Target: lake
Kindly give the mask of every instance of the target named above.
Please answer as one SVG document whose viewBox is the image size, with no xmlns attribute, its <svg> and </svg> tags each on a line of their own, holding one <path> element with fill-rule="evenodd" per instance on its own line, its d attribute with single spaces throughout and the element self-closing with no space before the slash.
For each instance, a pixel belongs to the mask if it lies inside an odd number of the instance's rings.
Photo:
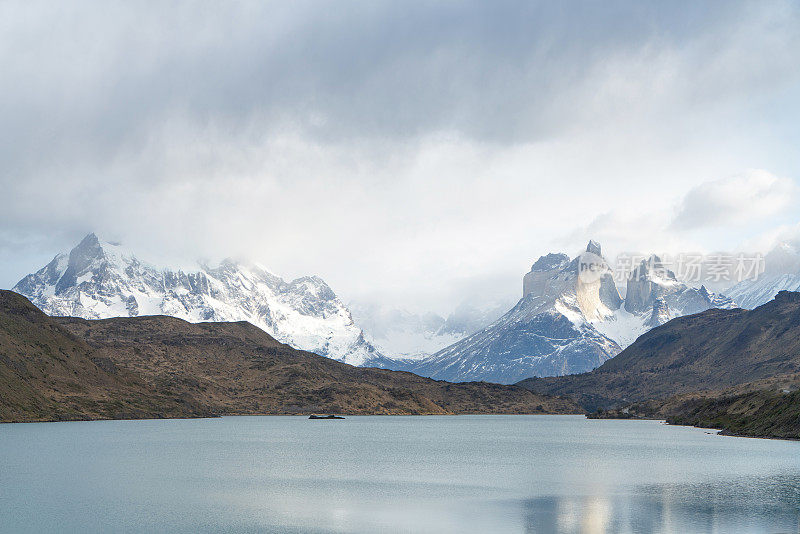
<svg viewBox="0 0 800 534">
<path fill-rule="evenodd" d="M 562 532 L 800 532 L 800 442 L 725 437 L 702 429 L 668 426 L 656 421 L 587 420 L 580 416 L 434 416 L 425 417 L 355 417 L 334 421 L 311 421 L 304 417 L 227 417 L 216 419 L 78 422 L 0 425 L 0 532 L 430 532 L 516 532 L 533 533 Z"/>
</svg>

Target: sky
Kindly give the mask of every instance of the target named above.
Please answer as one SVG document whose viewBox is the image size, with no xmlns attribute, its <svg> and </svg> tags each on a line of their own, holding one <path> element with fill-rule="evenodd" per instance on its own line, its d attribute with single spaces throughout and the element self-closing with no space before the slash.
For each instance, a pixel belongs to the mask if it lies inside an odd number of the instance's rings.
<svg viewBox="0 0 800 534">
<path fill-rule="evenodd" d="M 467 1 L 103 2 L 0 2 L 0 286 L 8 288 L 92 231 L 162 263 L 181 264 L 195 259 L 248 258 L 287 278 L 309 274 L 321 275 L 344 300 L 445 313 L 467 299 L 482 302 L 519 295 L 522 277 L 537 257 L 550 251 L 578 252 L 590 238 L 600 241 L 606 253 L 766 250 L 775 242 L 800 236 L 800 2 L 471 2 Z"/>
</svg>

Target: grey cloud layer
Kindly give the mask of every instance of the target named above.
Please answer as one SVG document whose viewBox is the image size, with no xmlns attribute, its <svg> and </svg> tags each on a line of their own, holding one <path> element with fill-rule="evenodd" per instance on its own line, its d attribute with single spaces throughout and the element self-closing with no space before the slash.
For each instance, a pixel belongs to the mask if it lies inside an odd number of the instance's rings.
<svg viewBox="0 0 800 534">
<path fill-rule="evenodd" d="M 528 141 L 566 129 L 600 111 L 618 113 L 613 104 L 631 105 L 622 85 L 652 83 L 651 92 L 658 93 L 661 82 L 699 104 L 791 75 L 783 70 L 798 45 L 797 12 L 775 3 L 770 11 L 728 2 L 649 5 L 613 2 L 556 3 L 550 2 L 321 2 L 168 4 L 92 2 L 33 12 L 21 4 L 4 3 L 4 95 L 2 112 L 8 140 L 51 147 L 107 153 L 126 138 L 144 135 L 152 124 L 177 111 L 200 118 L 226 121 L 233 129 L 253 115 L 277 128 L 295 127 L 326 138 L 418 135 L 429 131 L 454 130 L 482 139 Z M 654 61 L 652 74 L 641 68 L 635 74 L 651 79 L 618 81 L 616 100 L 593 82 L 607 82 L 604 70 L 615 70 L 615 61 Z M 772 34 L 743 43 L 749 29 Z M 588 91 L 605 100 L 599 106 L 586 97 Z M 673 58 L 683 49 L 691 49 L 693 54 Z M 669 80 L 691 74 L 693 80 Z"/>
<path fill-rule="evenodd" d="M 28 254 L 32 241 L 42 250 L 61 249 L 89 229 L 164 249 L 179 247 L 205 254 L 251 253 L 301 271 L 325 270 L 347 290 L 364 293 L 388 278 L 397 289 L 429 276 L 433 286 L 464 275 L 457 266 L 478 270 L 475 275 L 489 280 L 514 271 L 525 256 L 548 246 L 549 227 L 532 213 L 560 224 L 588 224 L 597 214 L 591 201 L 571 200 L 584 219 L 561 216 L 550 205 L 569 201 L 572 188 L 607 206 L 635 182 L 635 173 L 697 172 L 710 181 L 746 166 L 785 174 L 795 162 L 772 158 L 781 145 L 755 144 L 747 131 L 732 135 L 730 125 L 749 125 L 797 96 L 800 15 L 794 3 L 500 2 L 76 3 L 4 3 L 0 5 L 0 155 L 5 201 L 0 216 L 0 250 L 8 257 Z M 498 258 L 470 264 L 471 241 L 459 233 L 494 242 L 487 250 Z M 662 200 L 671 203 L 692 186 L 692 178 L 677 176 Z M 357 232 L 370 251 L 357 250 L 349 233 Z M 627 200 L 648 196 L 654 186 L 644 185 Z M 6 266 L 6 286 L 23 268 Z M 785 129 L 786 112 L 766 119 Z"/>
</svg>

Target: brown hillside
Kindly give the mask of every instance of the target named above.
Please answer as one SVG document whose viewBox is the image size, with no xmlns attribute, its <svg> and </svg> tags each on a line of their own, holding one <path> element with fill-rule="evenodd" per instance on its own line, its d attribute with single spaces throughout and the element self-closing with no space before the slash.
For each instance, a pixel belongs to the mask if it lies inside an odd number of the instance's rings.
<svg viewBox="0 0 800 534">
<path fill-rule="evenodd" d="M 77 318 L 48 318 L 20 295 L 0 290 L 0 419 L 6 421 L 111 418 L 179 417 L 236 414 L 305 414 L 319 412 L 358 414 L 517 413 L 577 413 L 582 411 L 571 401 L 539 395 L 520 387 L 481 383 L 453 384 L 419 377 L 410 373 L 354 367 L 283 345 L 250 323 L 212 323 L 192 324 L 175 318 L 159 316 L 88 321 Z"/>
<path fill-rule="evenodd" d="M 640 336 L 633 344 L 592 372 L 556 378 L 526 379 L 518 384 L 539 393 L 571 396 L 592 412 L 597 407 L 611 407 L 649 399 L 663 399 L 683 393 L 720 390 L 761 380 L 771 380 L 800 373 L 800 293 L 781 291 L 774 300 L 751 311 L 742 309 L 728 310 L 712 309 L 698 314 L 677 318 Z"/>
</svg>

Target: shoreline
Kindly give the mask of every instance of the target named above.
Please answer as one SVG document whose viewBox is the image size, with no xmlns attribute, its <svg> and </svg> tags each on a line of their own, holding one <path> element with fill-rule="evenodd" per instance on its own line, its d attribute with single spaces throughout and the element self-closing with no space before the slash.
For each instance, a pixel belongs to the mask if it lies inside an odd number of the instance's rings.
<svg viewBox="0 0 800 534">
<path fill-rule="evenodd" d="M 308 417 L 311 413 L 226 413 L 224 414 L 189 416 L 185 417 L 162 417 L 96 418 L 56 419 L 26 420 L 8 420 L 0 421 L 0 425 L 50 423 L 90 422 L 111 421 L 152 421 L 175 420 L 217 419 L 225 417 Z M 496 413 L 476 412 L 454 413 L 429 413 L 346 413 L 336 414 L 345 417 L 422 417 L 443 416 L 448 417 L 477 415 L 482 416 L 587 416 L 583 413 L 544 413 L 540 412 L 518 413 Z"/>
<path fill-rule="evenodd" d="M 716 431 L 717 435 L 729 437 L 778 440 L 785 441 L 800 441 L 800 437 L 788 437 L 769 435 L 754 435 L 730 431 L 724 428 L 678 423 L 670 423 L 666 418 L 650 417 L 637 417 L 631 416 L 621 417 L 605 416 L 599 417 L 594 414 L 587 414 L 586 419 L 603 420 L 639 420 L 660 421 L 669 426 L 697 428 L 698 429 Z"/>
</svg>

